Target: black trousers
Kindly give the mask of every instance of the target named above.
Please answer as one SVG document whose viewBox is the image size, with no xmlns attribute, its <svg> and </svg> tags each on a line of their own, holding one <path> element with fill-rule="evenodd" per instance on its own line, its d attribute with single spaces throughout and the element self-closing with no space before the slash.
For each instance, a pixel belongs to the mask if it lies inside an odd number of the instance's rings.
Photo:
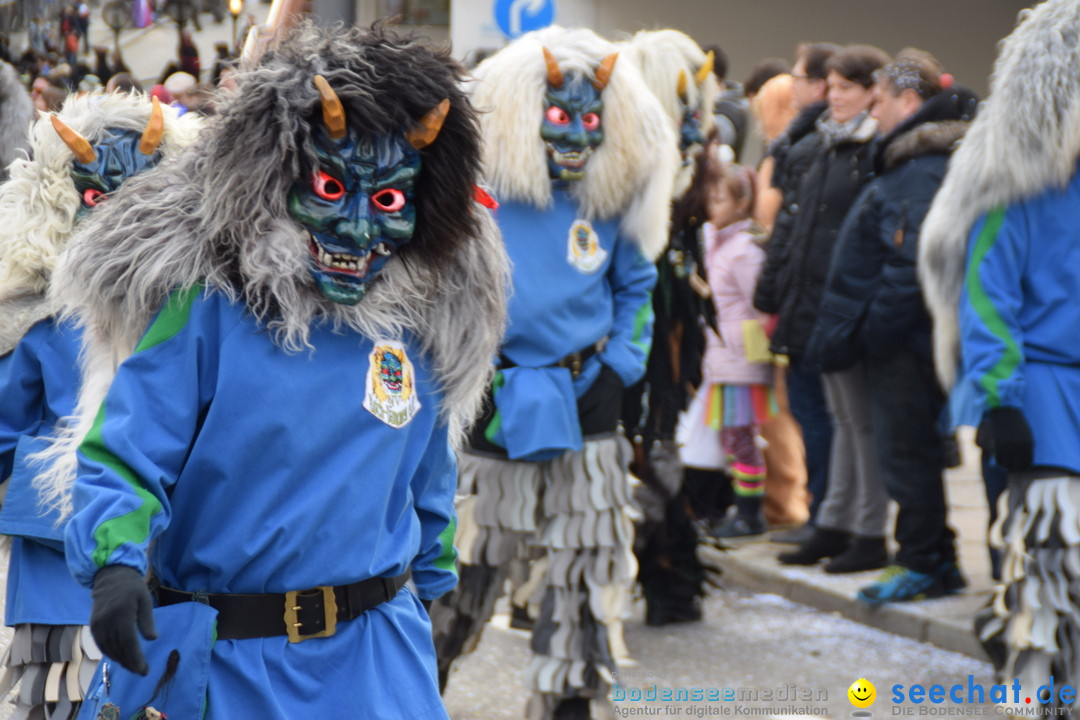
<svg viewBox="0 0 1080 720">
<path fill-rule="evenodd" d="M 867 358 L 868 388 L 873 430 L 882 478 L 891 497 L 899 506 L 894 536 L 900 547 L 895 559 L 896 564 L 922 573 L 935 573 L 945 562 L 955 562 L 955 535 L 947 524 L 947 507 L 944 489 L 944 438 L 940 430 L 939 419 L 945 405 L 945 397 L 936 380 L 931 360 L 905 347 L 887 356 Z"/>
</svg>

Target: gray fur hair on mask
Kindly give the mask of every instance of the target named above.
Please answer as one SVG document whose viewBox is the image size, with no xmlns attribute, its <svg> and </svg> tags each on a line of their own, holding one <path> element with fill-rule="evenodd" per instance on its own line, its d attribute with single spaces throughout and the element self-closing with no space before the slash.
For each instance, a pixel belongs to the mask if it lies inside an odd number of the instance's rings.
<svg viewBox="0 0 1080 720">
<path fill-rule="evenodd" d="M 79 227 L 84 240 L 62 258 L 54 283 L 71 313 L 86 329 L 86 372 L 109 375 L 108 365 L 129 354 L 172 290 L 200 283 L 246 306 L 285 352 L 313 351 L 309 335 L 314 322 L 329 322 L 335 331 L 352 330 L 370 338 L 414 339 L 429 359 L 443 396 L 442 415 L 458 443 L 479 409 L 505 323 L 508 259 L 491 214 L 472 199 L 480 168 L 480 137 L 475 114 L 460 87 L 465 71 L 444 51 L 434 50 L 417 38 L 399 38 L 380 28 L 323 29 L 304 22 L 255 67 L 236 74 L 237 90 L 221 95 L 219 114 L 178 162 L 132 179 L 119 195 Z M 417 225 L 412 240 L 384 266 L 362 301 L 353 307 L 330 302 L 319 292 L 308 268 L 308 231 L 288 216 L 287 197 L 291 186 L 317 166 L 313 137 L 323 128 L 322 109 L 314 75 L 324 76 L 343 104 L 349 126 L 368 136 L 408 131 L 445 97 L 451 108 L 435 141 L 421 150 L 421 173 L 416 185 Z M 53 505 L 71 508 L 65 491 L 70 477 L 51 479 Z M 78 428 L 88 428 L 93 419 L 80 402 Z"/>
</svg>

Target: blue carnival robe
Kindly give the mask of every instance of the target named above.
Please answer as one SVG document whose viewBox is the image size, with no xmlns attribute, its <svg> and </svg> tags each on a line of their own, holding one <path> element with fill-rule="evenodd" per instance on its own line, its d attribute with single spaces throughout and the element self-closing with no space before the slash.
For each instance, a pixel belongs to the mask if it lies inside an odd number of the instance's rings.
<svg viewBox="0 0 1080 720">
<path fill-rule="evenodd" d="M 100 566 L 123 564 L 145 573 L 151 565 L 163 585 L 194 593 L 277 593 L 402 574 L 410 565 L 420 598 L 433 599 L 455 586 L 453 539 L 456 465 L 439 412 L 441 396 L 419 351 L 406 340 L 405 389 L 420 405 L 402 427 L 393 427 L 365 407 L 365 393 L 379 381 L 380 367 L 371 360 L 373 341 L 348 330 L 337 334 L 321 324 L 311 332 L 312 351 L 282 352 L 244 307 L 196 287 L 173 295 L 132 355 L 120 367 L 95 425 L 81 448 L 74 516 L 67 531 L 68 563 L 79 581 L 89 586 Z M 418 598 L 405 588 L 393 600 L 338 626 L 335 636 L 290 644 L 286 636 L 213 642 L 206 702 L 206 718 L 292 719 L 305 717 L 446 718 L 438 691 L 429 620 Z M 382 414 L 400 424 L 402 412 Z M 143 644 L 153 654 L 155 642 Z"/>
<path fill-rule="evenodd" d="M 57 524 L 57 513 L 45 513 L 40 507 L 38 494 L 31 484 L 35 471 L 28 465 L 27 456 L 44 446 L 40 439 L 51 434 L 59 419 L 73 413 L 79 380 L 78 354 L 81 346 L 81 333 L 68 324 L 60 324 L 50 318 L 38 322 L 25 334 L 13 351 L 0 359 L 0 479 L 10 478 L 0 514 L 0 533 L 13 536 L 7 582 L 5 623 L 12 626 L 24 623 L 59 625 L 88 623 L 90 611 L 90 593 L 72 579 L 65 562 L 63 550 L 63 526 Z"/>
<path fill-rule="evenodd" d="M 523 445 L 566 442 L 562 449 L 581 449 L 580 431 L 573 437 L 577 419 L 575 402 L 596 380 L 602 363 L 616 372 L 626 387 L 642 378 L 652 338 L 653 313 L 650 295 L 656 281 L 656 268 L 635 242 L 619 233 L 618 219 L 585 221 L 571 195 L 556 187 L 552 207 L 539 210 L 527 202 L 507 201 L 500 204 L 496 216 L 512 265 L 513 289 L 508 306 L 509 324 L 500 353 L 520 368 L 546 370 L 521 374 L 516 387 L 496 388 L 496 401 L 504 423 L 513 433 L 515 416 L 519 415 Z M 587 362 L 580 376 L 571 383 L 567 369 L 549 367 L 570 353 L 583 350 L 606 338 L 604 348 Z M 539 393 L 559 395 L 557 404 L 531 396 Z"/>
<path fill-rule="evenodd" d="M 988 213 L 973 228 L 969 244 L 967 272 L 960 307 L 962 362 L 959 391 L 975 397 L 979 412 L 999 406 L 1018 407 L 1026 416 L 1034 437 L 1034 464 L 1062 468 L 1080 474 L 1080 369 L 1080 271 L 1080 173 L 1076 173 L 1066 188 L 1048 190 L 1030 199 Z"/>
</svg>

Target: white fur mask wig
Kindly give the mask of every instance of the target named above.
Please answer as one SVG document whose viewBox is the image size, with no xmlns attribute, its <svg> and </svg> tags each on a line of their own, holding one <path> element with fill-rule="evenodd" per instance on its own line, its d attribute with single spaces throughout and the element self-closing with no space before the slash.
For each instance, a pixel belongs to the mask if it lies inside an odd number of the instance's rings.
<svg viewBox="0 0 1080 720">
<path fill-rule="evenodd" d="M 473 104 L 478 108 L 484 142 L 484 167 L 486 179 L 500 198 L 528 202 L 541 209 L 552 203 L 552 188 L 541 130 L 548 79 L 543 49 L 547 47 L 565 75 L 577 74 L 592 80 L 601 60 L 619 49 L 587 29 L 570 30 L 554 26 L 525 35 L 480 64 L 473 73 L 477 80 L 471 87 Z M 604 140 L 588 160 L 583 179 L 572 184 L 572 190 L 586 216 L 607 219 L 620 215 L 622 232 L 635 241 L 650 258 L 655 258 L 666 244 L 671 193 L 679 160 L 676 136 L 660 101 L 648 90 L 635 63 L 617 60 L 603 93 Z"/>
<path fill-rule="evenodd" d="M 30 137 L 31 157 L 17 160 L 10 166 L 10 180 L 0 187 L 0 216 L 5 220 L 0 226 L 0 298 L 26 293 L 40 294 L 45 292 L 52 272 L 72 233 L 81 200 L 71 175 L 74 153 L 59 136 L 48 116 L 43 113 L 31 128 Z M 148 97 L 141 94 L 109 94 L 68 98 L 57 117 L 93 144 L 104 138 L 110 130 L 145 130 L 153 108 Z M 179 118 L 172 107 L 163 107 L 164 135 L 159 146 L 166 160 L 192 142 L 201 125 L 198 118 L 189 114 Z"/>
<path fill-rule="evenodd" d="M 671 29 L 652 31 L 639 31 L 628 41 L 619 45 L 621 57 L 634 63 L 639 69 L 648 87 L 659 98 L 671 122 L 677 143 L 683 121 L 683 101 L 693 108 L 701 108 L 702 134 L 707 136 L 715 125 L 713 109 L 720 88 L 711 66 L 711 61 L 694 40 L 684 33 Z M 689 186 L 693 171 L 693 162 L 680 167 L 674 189 L 674 197 L 680 197 Z"/>
<path fill-rule="evenodd" d="M 937 373 L 945 389 L 954 382 L 959 352 L 958 308 L 966 263 L 969 234 L 978 218 L 995 207 L 1023 200 L 1052 187 L 1065 187 L 1075 172 L 1080 151 L 1080 0 L 1048 0 L 1035 8 L 1020 12 L 1018 26 L 1000 45 L 988 97 L 951 160 L 948 172 L 921 229 L 918 265 L 925 298 L 934 320 L 934 350 Z"/>
</svg>

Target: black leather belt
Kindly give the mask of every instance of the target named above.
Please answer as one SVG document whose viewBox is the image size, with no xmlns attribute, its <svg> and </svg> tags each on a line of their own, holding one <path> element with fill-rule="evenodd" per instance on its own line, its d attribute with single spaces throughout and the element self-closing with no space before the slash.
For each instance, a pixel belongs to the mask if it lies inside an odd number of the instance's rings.
<svg viewBox="0 0 1080 720">
<path fill-rule="evenodd" d="M 596 343 L 592 344 L 581 350 L 567 355 L 552 364 L 555 367 L 565 367 L 571 371 L 571 375 L 574 379 L 579 375 L 586 360 L 590 358 L 598 352 L 601 351 L 606 343 L 606 337 Z M 500 355 L 499 361 L 499 368 L 503 369 L 515 367 L 518 365 L 505 356 Z"/>
<path fill-rule="evenodd" d="M 292 643 L 335 634 L 337 622 L 350 620 L 394 597 L 411 577 L 411 570 L 393 578 L 375 577 L 347 585 L 325 586 L 279 594 L 222 594 L 192 593 L 160 586 L 155 591 L 160 606 L 187 602 L 202 602 L 218 610 L 217 637 L 221 639 L 245 639 L 286 635 Z"/>
</svg>

